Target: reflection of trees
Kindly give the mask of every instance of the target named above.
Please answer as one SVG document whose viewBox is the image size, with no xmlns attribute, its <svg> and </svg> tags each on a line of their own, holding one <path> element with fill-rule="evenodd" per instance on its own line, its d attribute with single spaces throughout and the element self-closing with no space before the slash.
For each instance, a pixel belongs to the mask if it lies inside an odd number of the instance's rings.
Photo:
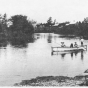
<svg viewBox="0 0 88 88">
<path fill-rule="evenodd" d="M 15 47 L 20 47 L 18 48 L 22 47 L 20 48 L 24 47 L 27 47 L 27 43 L 21 40 L 15 39 L 11 41 L 10 40 L 10 44 Z"/>
<path fill-rule="evenodd" d="M 16 38 L 12 39 L 9 41 L 12 46 L 17 47 L 27 47 L 28 42 L 29 43 L 33 43 L 34 41 L 34 39 L 31 35 L 31 37 L 24 40 L 25 39 L 20 38 Z"/>
<path fill-rule="evenodd" d="M 0 47 L 6 47 L 8 43 L 6 42 L 8 41 L 0 41 Z"/>
<path fill-rule="evenodd" d="M 48 43 L 51 43 L 52 41 L 52 37 L 49 33 L 49 35 L 47 39 Z"/>
</svg>

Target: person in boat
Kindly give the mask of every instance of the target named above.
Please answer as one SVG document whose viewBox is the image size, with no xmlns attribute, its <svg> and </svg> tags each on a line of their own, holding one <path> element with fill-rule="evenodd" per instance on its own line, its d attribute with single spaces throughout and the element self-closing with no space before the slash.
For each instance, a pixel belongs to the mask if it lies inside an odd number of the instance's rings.
<svg viewBox="0 0 88 88">
<path fill-rule="evenodd" d="M 77 41 L 76 43 L 75 41 L 74 47 L 78 47 Z"/>
<path fill-rule="evenodd" d="M 83 41 L 84 41 L 83 37 L 81 37 L 81 46 L 83 46 Z"/>
<path fill-rule="evenodd" d="M 71 43 L 70 48 L 73 48 L 73 43 Z"/>
<path fill-rule="evenodd" d="M 65 47 L 65 46 L 64 42 L 61 42 L 61 47 Z"/>
</svg>

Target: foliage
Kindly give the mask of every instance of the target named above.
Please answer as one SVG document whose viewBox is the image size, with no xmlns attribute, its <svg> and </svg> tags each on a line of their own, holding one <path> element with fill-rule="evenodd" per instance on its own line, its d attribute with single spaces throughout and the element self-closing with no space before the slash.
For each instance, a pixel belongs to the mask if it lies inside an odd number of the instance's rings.
<svg viewBox="0 0 88 88">
<path fill-rule="evenodd" d="M 54 25 L 56 20 L 55 19 L 53 23 L 52 18 L 53 17 L 49 17 L 47 21 L 47 23 L 45 23 L 45 26 L 49 27 L 50 26 Z"/>
<path fill-rule="evenodd" d="M 84 36 L 88 37 L 88 17 L 84 18 L 84 19 L 81 23 L 80 21 L 73 24 L 69 23 L 71 22 L 67 22 L 59 23 L 56 27 L 53 23 L 55 22 L 52 22 L 52 17 L 50 17 L 47 22 L 47 23 L 42 24 L 43 26 L 44 24 L 44 27 L 39 29 L 39 26 L 37 30 L 39 32 L 51 32 L 61 34 L 68 35 L 72 35 L 83 36 L 86 37 Z M 40 25 L 41 25 L 41 24 L 40 24 Z"/>
<path fill-rule="evenodd" d="M 52 25 L 52 17 L 49 17 L 48 21 L 47 19 L 47 23 L 49 26 Z"/>
<path fill-rule="evenodd" d="M 6 43 L 7 41 L 13 44 L 16 44 L 14 43 L 19 44 L 24 44 L 28 42 L 33 39 L 32 37 L 33 31 L 34 33 L 34 28 L 32 24 L 32 22 L 27 19 L 27 16 L 17 15 L 13 16 L 9 19 L 7 19 L 7 15 L 5 13 L 4 15 L 0 15 L 0 43 L 4 43 L 2 42 Z"/>
<path fill-rule="evenodd" d="M 31 33 L 35 30 L 34 29 L 30 21 L 27 20 L 27 16 L 17 15 L 13 16 L 12 16 L 10 20 L 12 23 L 12 25 L 10 27 L 11 31 L 14 32 L 21 32 L 27 34 Z"/>
<path fill-rule="evenodd" d="M 0 13 L 0 32 L 4 34 L 6 34 L 7 26 L 8 26 L 7 23 L 8 19 L 7 21 L 7 15 L 6 14 L 2 15 Z"/>
</svg>

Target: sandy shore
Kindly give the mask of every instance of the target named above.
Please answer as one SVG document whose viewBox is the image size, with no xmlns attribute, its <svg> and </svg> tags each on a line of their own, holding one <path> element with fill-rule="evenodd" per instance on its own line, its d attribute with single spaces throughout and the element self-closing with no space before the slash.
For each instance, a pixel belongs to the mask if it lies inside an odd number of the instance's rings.
<svg viewBox="0 0 88 88">
<path fill-rule="evenodd" d="M 77 76 L 73 77 L 61 76 L 49 76 L 37 77 L 30 80 L 21 80 L 23 81 L 19 83 L 15 83 L 14 86 L 88 86 L 88 78 L 87 80 L 88 76 L 88 75 L 84 76 Z"/>
</svg>

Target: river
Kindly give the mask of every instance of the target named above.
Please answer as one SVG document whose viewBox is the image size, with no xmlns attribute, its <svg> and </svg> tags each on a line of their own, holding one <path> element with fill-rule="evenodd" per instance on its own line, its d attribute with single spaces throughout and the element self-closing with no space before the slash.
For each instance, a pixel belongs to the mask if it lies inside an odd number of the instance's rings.
<svg viewBox="0 0 88 88">
<path fill-rule="evenodd" d="M 35 35 L 34 33 L 34 42 L 30 43 L 28 43 L 26 47 L 15 47 L 10 44 L 8 44 L 5 48 L 1 47 L 0 50 L 0 86 L 12 86 L 16 83 L 21 82 L 23 80 L 25 80 L 37 77 L 38 76 L 65 76 L 74 77 L 74 76 L 83 74 L 86 69 L 88 69 L 88 53 L 87 51 L 74 53 L 63 54 L 57 53 L 53 53 L 53 55 L 52 56 L 51 50 L 51 46 L 59 46 L 62 41 L 64 41 L 67 46 L 71 45 L 69 44 L 71 43 L 78 42 L 76 43 L 80 44 L 80 40 L 79 37 L 71 38 L 61 37 L 61 35 L 59 35 L 51 33 L 39 33 L 41 34 L 36 33 Z M 84 40 L 84 44 L 87 45 L 88 45 L 88 40 Z"/>
</svg>

